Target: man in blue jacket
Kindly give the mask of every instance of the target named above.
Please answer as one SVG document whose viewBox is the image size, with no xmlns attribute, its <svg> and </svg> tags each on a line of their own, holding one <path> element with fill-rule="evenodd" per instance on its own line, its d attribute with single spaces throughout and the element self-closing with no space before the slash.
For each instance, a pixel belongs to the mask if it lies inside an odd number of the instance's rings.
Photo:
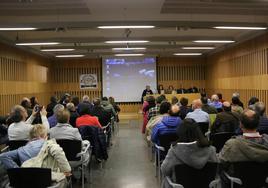
<svg viewBox="0 0 268 188">
<path fill-rule="evenodd" d="M 177 133 L 176 132 L 177 127 L 181 124 L 182 120 L 181 119 L 178 115 L 179 115 L 179 106 L 177 105 L 173 105 L 170 110 L 168 116 L 164 116 L 160 122 L 153 128 L 151 139 L 152 141 L 153 142 L 159 145 L 159 136 L 167 134 Z"/>
</svg>

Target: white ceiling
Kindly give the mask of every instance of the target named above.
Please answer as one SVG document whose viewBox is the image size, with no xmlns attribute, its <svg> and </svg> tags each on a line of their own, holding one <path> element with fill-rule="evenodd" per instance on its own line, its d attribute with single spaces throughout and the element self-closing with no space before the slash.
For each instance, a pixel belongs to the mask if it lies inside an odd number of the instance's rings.
<svg viewBox="0 0 268 188">
<path fill-rule="evenodd" d="M 103 42 L 107 40 L 123 40 L 127 38 L 125 30 L 105 30 L 97 29 L 97 26 L 104 25 L 156 25 L 155 29 L 131 29 L 128 39 L 131 40 L 137 39 L 150 41 L 149 43 L 131 46 L 147 47 L 147 50 L 143 53 L 164 56 L 169 56 L 176 52 L 186 52 L 180 48 L 183 46 L 197 46 L 192 40 L 221 39 L 234 40 L 239 42 L 263 33 L 263 31 L 219 30 L 212 29 L 213 26 L 223 25 L 234 26 L 267 26 L 268 22 L 268 0 L 0 0 L 0 27 L 35 27 L 40 28 L 36 31 L 12 32 L 0 32 L 0 37 L 5 41 L 13 45 L 17 42 L 60 42 L 61 44 L 50 48 L 76 48 L 75 52 L 66 52 L 63 54 L 84 54 L 88 57 L 93 57 L 113 54 L 112 47 L 123 47 L 126 45 L 108 45 Z M 38 46 L 36 47 L 27 47 L 26 49 L 48 56 L 52 57 L 59 53 L 51 53 L 40 52 L 41 48 L 49 48 L 47 46 Z M 206 46 L 214 46 L 218 49 L 212 50 L 187 50 L 187 52 L 202 52 L 205 54 L 214 52 L 230 45 L 212 45 L 206 44 Z"/>
</svg>

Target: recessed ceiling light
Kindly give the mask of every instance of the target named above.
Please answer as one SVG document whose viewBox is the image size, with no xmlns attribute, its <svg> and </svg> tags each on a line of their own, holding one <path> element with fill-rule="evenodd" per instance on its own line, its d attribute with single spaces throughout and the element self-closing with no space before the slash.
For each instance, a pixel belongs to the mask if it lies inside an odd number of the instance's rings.
<svg viewBox="0 0 268 188">
<path fill-rule="evenodd" d="M 28 28 L 24 27 L 26 28 L 0 28 L 0 31 L 28 31 L 35 30 L 38 28 L 34 28 L 30 27 Z"/>
<path fill-rule="evenodd" d="M 41 51 L 48 52 L 56 52 L 69 51 L 73 51 L 76 49 L 41 49 Z"/>
<path fill-rule="evenodd" d="M 199 56 L 203 54 L 201 53 L 175 53 L 172 55 L 181 56 Z"/>
<path fill-rule="evenodd" d="M 56 57 L 62 58 L 75 57 L 84 57 L 86 55 L 57 55 Z"/>
<path fill-rule="evenodd" d="M 31 46 L 46 45 L 57 45 L 61 43 L 55 42 L 39 42 L 37 43 L 16 43 L 16 45 L 21 46 Z"/>
<path fill-rule="evenodd" d="M 131 26 L 98 26 L 99 29 L 148 29 L 155 28 L 155 26 L 149 25 L 133 25 Z"/>
<path fill-rule="evenodd" d="M 143 47 L 132 47 L 128 48 L 112 48 L 112 50 L 144 50 L 147 48 Z"/>
<path fill-rule="evenodd" d="M 197 40 L 192 42 L 199 43 L 232 43 L 236 41 L 230 40 Z"/>
<path fill-rule="evenodd" d="M 115 54 L 115 56 L 121 57 L 126 56 L 143 56 L 145 54 Z"/>
<path fill-rule="evenodd" d="M 128 40 L 126 41 L 106 41 L 105 43 L 111 44 L 115 44 L 130 43 L 146 43 L 150 41 L 144 40 Z"/>
<path fill-rule="evenodd" d="M 245 27 L 231 26 L 217 26 L 212 28 L 219 29 L 224 29 L 239 30 L 265 30 L 268 28 L 264 27 Z"/>
<path fill-rule="evenodd" d="M 201 50 L 206 50 L 207 48 L 207 50 L 211 49 L 215 49 L 215 47 L 182 47 L 182 49 L 189 50 L 196 50 L 200 49 Z"/>
</svg>

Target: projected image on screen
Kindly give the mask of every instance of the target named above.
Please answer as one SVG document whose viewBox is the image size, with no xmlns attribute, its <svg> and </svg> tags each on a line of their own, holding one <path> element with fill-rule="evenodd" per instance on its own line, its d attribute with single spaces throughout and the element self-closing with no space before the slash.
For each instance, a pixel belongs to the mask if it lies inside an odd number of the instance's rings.
<svg viewBox="0 0 268 188">
<path fill-rule="evenodd" d="M 156 59 L 151 57 L 135 58 L 125 57 L 127 58 L 103 58 L 103 66 L 102 64 L 103 70 L 103 96 L 113 96 L 117 102 L 140 102 L 141 100 L 142 91 L 144 90 L 146 85 L 150 85 L 153 92 L 156 88 Z"/>
</svg>

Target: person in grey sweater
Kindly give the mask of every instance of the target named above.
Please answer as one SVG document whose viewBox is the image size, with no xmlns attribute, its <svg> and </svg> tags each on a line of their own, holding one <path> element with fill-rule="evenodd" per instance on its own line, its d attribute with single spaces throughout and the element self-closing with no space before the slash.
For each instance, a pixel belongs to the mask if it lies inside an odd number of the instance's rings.
<svg viewBox="0 0 268 188">
<path fill-rule="evenodd" d="M 185 164 L 197 169 L 201 169 L 209 162 L 218 162 L 216 154 L 216 149 L 212 146 L 210 146 L 208 141 L 203 135 L 197 123 L 192 119 L 184 119 L 181 125 L 177 130 L 178 139 L 176 143 L 172 144 L 171 148 L 170 148 L 166 157 L 161 166 L 161 170 L 163 175 L 164 180 L 161 186 L 162 188 L 166 188 L 170 187 L 167 182 L 165 177 L 168 176 L 175 182 L 174 174 L 173 171 L 175 166 L 181 164 Z"/>
</svg>

